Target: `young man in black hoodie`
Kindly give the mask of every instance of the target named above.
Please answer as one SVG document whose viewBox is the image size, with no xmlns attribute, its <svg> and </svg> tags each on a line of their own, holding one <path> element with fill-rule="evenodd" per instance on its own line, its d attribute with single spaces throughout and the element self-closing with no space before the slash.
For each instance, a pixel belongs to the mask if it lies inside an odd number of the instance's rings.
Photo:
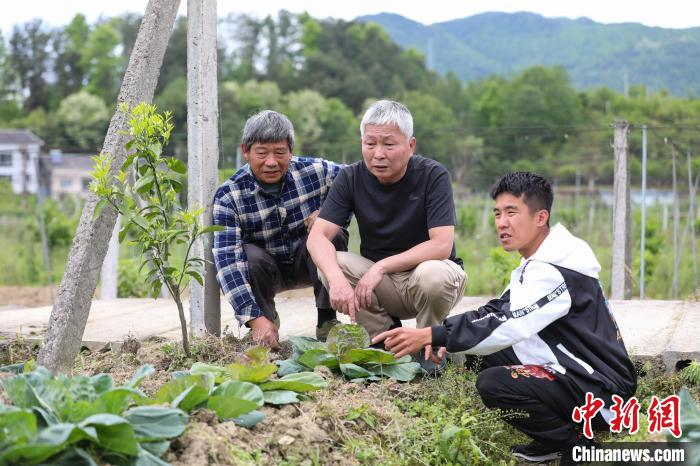
<svg viewBox="0 0 700 466">
<path fill-rule="evenodd" d="M 571 454 L 572 447 L 585 441 L 572 419 L 572 411 L 585 403 L 586 392 L 590 392 L 611 407 L 614 394 L 626 399 L 634 395 L 636 388 L 636 373 L 609 308 L 598 278 L 600 266 L 588 244 L 570 233 L 561 223 L 549 228 L 549 220 L 553 197 L 551 186 L 544 178 L 532 173 L 517 172 L 507 175 L 497 182 L 492 191 L 496 228 L 500 243 L 506 251 L 518 250 L 522 257 L 520 265 L 511 273 L 509 286 L 500 298 L 492 300 L 478 309 L 447 318 L 442 324 L 423 329 L 398 328 L 378 335 L 372 342 L 384 341 L 385 346 L 399 357 L 426 347 L 425 357 L 443 358 L 445 350 L 483 356 L 483 364 L 477 379 L 477 388 L 487 407 L 524 411 L 528 415 L 508 418 L 508 422 L 532 438 L 532 443 L 513 447 L 514 455 L 529 461 L 550 461 L 561 455 L 563 464 L 572 463 Z M 606 428 L 613 414 L 605 407 L 593 420 L 593 428 Z M 432 356 L 432 347 L 441 348 L 437 356 Z"/>
</svg>

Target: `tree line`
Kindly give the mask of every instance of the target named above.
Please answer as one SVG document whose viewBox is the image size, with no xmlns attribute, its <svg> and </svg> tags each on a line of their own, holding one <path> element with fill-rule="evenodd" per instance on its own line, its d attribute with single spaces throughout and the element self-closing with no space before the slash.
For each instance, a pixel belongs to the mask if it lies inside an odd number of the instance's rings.
<svg viewBox="0 0 700 466">
<path fill-rule="evenodd" d="M 640 124 L 649 125 L 649 182 L 661 184 L 670 183 L 669 150 L 695 150 L 700 119 L 700 100 L 674 97 L 665 92 L 649 93 L 642 86 L 632 86 L 627 96 L 604 87 L 583 90 L 575 88 L 562 67 L 535 66 L 508 74 L 464 83 L 453 73 L 441 75 L 427 68 L 424 56 L 414 49 L 401 49 L 379 25 L 293 14 L 283 10 L 275 16 L 230 15 L 219 19 L 219 99 L 222 166 L 231 168 L 245 118 L 261 108 L 275 108 L 291 116 L 299 139 L 297 154 L 316 155 L 347 162 L 359 159 L 359 119 L 368 101 L 385 97 L 403 101 L 413 112 L 419 152 L 439 160 L 450 168 L 456 181 L 468 187 L 483 188 L 508 169 L 533 169 L 564 184 L 579 180 L 608 183 L 612 176 L 611 123 L 616 119 L 625 119 L 637 125 L 630 137 L 630 149 L 635 155 L 641 152 Z M 141 19 L 138 13 L 100 19 L 91 24 L 79 13 L 67 25 L 51 29 L 39 19 L 15 26 L 12 31 L 0 36 L 0 127 L 27 127 L 46 141 L 48 148 L 90 152 L 98 151 L 116 102 L 116 96 Z M 165 57 L 155 99 L 157 107 L 174 113 L 175 129 L 172 136 L 172 152 L 186 160 L 186 83 L 187 19 L 181 16 L 176 22 Z M 632 162 L 633 177 L 639 174 L 639 162 Z"/>
</svg>

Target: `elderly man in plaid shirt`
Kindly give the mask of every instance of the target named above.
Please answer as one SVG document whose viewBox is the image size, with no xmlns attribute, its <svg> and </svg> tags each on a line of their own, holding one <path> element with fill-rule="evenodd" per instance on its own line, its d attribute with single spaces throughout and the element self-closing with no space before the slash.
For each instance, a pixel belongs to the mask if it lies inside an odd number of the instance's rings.
<svg viewBox="0 0 700 466">
<path fill-rule="evenodd" d="M 241 149 L 247 164 L 219 187 L 214 197 L 214 223 L 226 228 L 215 233 L 213 250 L 219 283 L 231 305 L 240 324 L 251 328 L 254 341 L 275 349 L 279 347 L 278 340 L 279 317 L 275 308 L 274 296 L 276 292 L 308 285 L 313 285 L 318 313 L 317 338 L 324 340 L 332 326 L 337 323 L 335 311 L 331 307 L 327 291 L 318 279 L 317 270 L 306 248 L 306 238 L 333 181 L 342 167 L 337 164 L 317 158 L 296 157 L 292 155 L 294 144 L 294 131 L 291 121 L 284 115 L 269 109 L 250 117 L 245 125 L 241 141 Z M 333 241 L 335 248 L 341 251 L 347 250 L 348 231 L 342 228 Z"/>
</svg>

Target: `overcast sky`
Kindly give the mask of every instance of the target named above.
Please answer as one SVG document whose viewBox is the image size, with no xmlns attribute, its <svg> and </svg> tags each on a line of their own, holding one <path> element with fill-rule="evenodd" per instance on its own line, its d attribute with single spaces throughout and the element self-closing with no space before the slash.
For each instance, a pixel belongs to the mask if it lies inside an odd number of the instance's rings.
<svg viewBox="0 0 700 466">
<path fill-rule="evenodd" d="M 576 18 L 584 16 L 602 23 L 637 22 L 647 25 L 671 28 L 683 28 L 700 26 L 700 5 L 693 0 L 634 1 L 630 0 L 474 0 L 452 1 L 435 0 L 427 1 L 405 0 L 357 0 L 336 2 L 325 0 L 254 0 L 250 1 L 218 0 L 218 14 L 223 16 L 231 12 L 244 12 L 258 15 L 275 14 L 282 6 L 293 12 L 307 11 L 314 17 L 333 17 L 350 20 L 360 15 L 384 12 L 394 12 L 426 24 L 464 17 L 488 11 L 512 12 L 529 11 L 548 17 L 563 17 Z M 54 26 L 67 24 L 76 13 L 84 13 L 91 23 L 101 15 L 112 16 L 128 11 L 143 12 L 148 0 L 21 0 L 4 2 L 0 20 L 0 29 L 6 39 L 14 24 L 22 23 L 37 17 Z M 180 14 L 186 14 L 187 0 L 181 0 Z"/>
</svg>

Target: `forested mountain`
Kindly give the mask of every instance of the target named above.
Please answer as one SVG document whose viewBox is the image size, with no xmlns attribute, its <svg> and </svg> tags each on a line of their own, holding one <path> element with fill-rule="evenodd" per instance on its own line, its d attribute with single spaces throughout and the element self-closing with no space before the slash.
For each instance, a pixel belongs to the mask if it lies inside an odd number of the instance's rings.
<svg viewBox="0 0 700 466">
<path fill-rule="evenodd" d="M 219 97 L 221 166 L 232 170 L 243 124 L 250 114 L 269 107 L 286 113 L 296 126 L 297 154 L 315 155 L 348 162 L 359 159 L 359 121 L 367 102 L 381 98 L 399 99 L 413 111 L 418 152 L 445 163 L 457 183 L 470 188 L 485 188 L 506 171 L 517 169 L 535 170 L 562 183 L 610 181 L 612 176 L 611 122 L 623 118 L 636 125 L 629 138 L 632 154 L 640 154 L 639 126 L 649 126 L 649 182 L 670 183 L 670 150 L 695 152 L 700 116 L 700 99 L 651 91 L 643 86 L 631 85 L 627 96 L 606 86 L 578 87 L 576 77 L 563 66 L 525 65 L 525 46 L 514 34 L 527 22 L 546 24 L 550 21 L 534 15 L 504 15 L 515 23 L 507 27 L 487 14 L 493 26 L 467 29 L 481 32 L 481 45 L 490 49 L 488 61 L 476 46 L 460 46 L 460 22 L 443 23 L 442 40 L 433 39 L 433 55 L 429 60 L 415 48 L 403 48 L 396 44 L 411 38 L 429 44 L 408 26 L 394 27 L 406 36 L 394 38 L 376 23 L 314 18 L 282 11 L 277 15 L 260 18 L 242 15 L 219 18 Z M 47 142 L 44 148 L 97 153 L 115 105 L 115 98 L 141 18 L 133 14 L 89 22 L 80 14 L 65 26 L 51 27 L 37 19 L 0 33 L 0 127 L 28 128 Z M 181 16 L 175 24 L 165 56 L 154 101 L 160 109 L 172 111 L 175 127 L 167 153 L 187 159 L 186 71 L 187 19 Z M 428 66 L 439 53 L 457 53 L 460 48 L 474 52 L 468 63 L 479 63 L 479 73 L 490 75 L 464 82 L 453 73 L 441 74 Z M 687 61 L 687 67 L 697 67 L 700 61 L 680 52 L 668 53 L 665 60 Z M 671 67 L 644 76 L 651 82 L 678 71 L 679 79 L 687 75 Z M 510 61 L 517 62 L 517 70 L 492 67 Z M 543 31 L 535 43 L 550 46 Z M 639 162 L 632 160 L 633 177 L 639 175 Z M 589 21 L 564 21 L 585 27 Z M 414 24 L 417 32 L 434 29 Z M 692 173 L 700 169 L 697 157 Z M 591 41 L 588 48 L 603 47 Z M 660 30 L 660 35 L 680 33 Z M 407 20 L 393 16 L 403 25 Z"/>
<path fill-rule="evenodd" d="M 650 91 L 667 90 L 677 96 L 700 95 L 700 27 L 685 29 L 669 29 L 650 27 L 635 23 L 601 24 L 588 19 L 546 18 L 536 14 L 522 13 L 486 13 L 426 26 L 399 15 L 386 13 L 359 17 L 358 21 L 378 23 L 388 32 L 392 39 L 404 48 L 415 47 L 426 55 L 429 67 L 442 73 L 452 71 L 463 80 L 468 81 L 494 74 L 513 74 L 533 65 L 563 66 L 571 78 L 574 85 L 580 88 L 604 86 L 623 91 L 625 83 L 645 85 Z"/>
</svg>

